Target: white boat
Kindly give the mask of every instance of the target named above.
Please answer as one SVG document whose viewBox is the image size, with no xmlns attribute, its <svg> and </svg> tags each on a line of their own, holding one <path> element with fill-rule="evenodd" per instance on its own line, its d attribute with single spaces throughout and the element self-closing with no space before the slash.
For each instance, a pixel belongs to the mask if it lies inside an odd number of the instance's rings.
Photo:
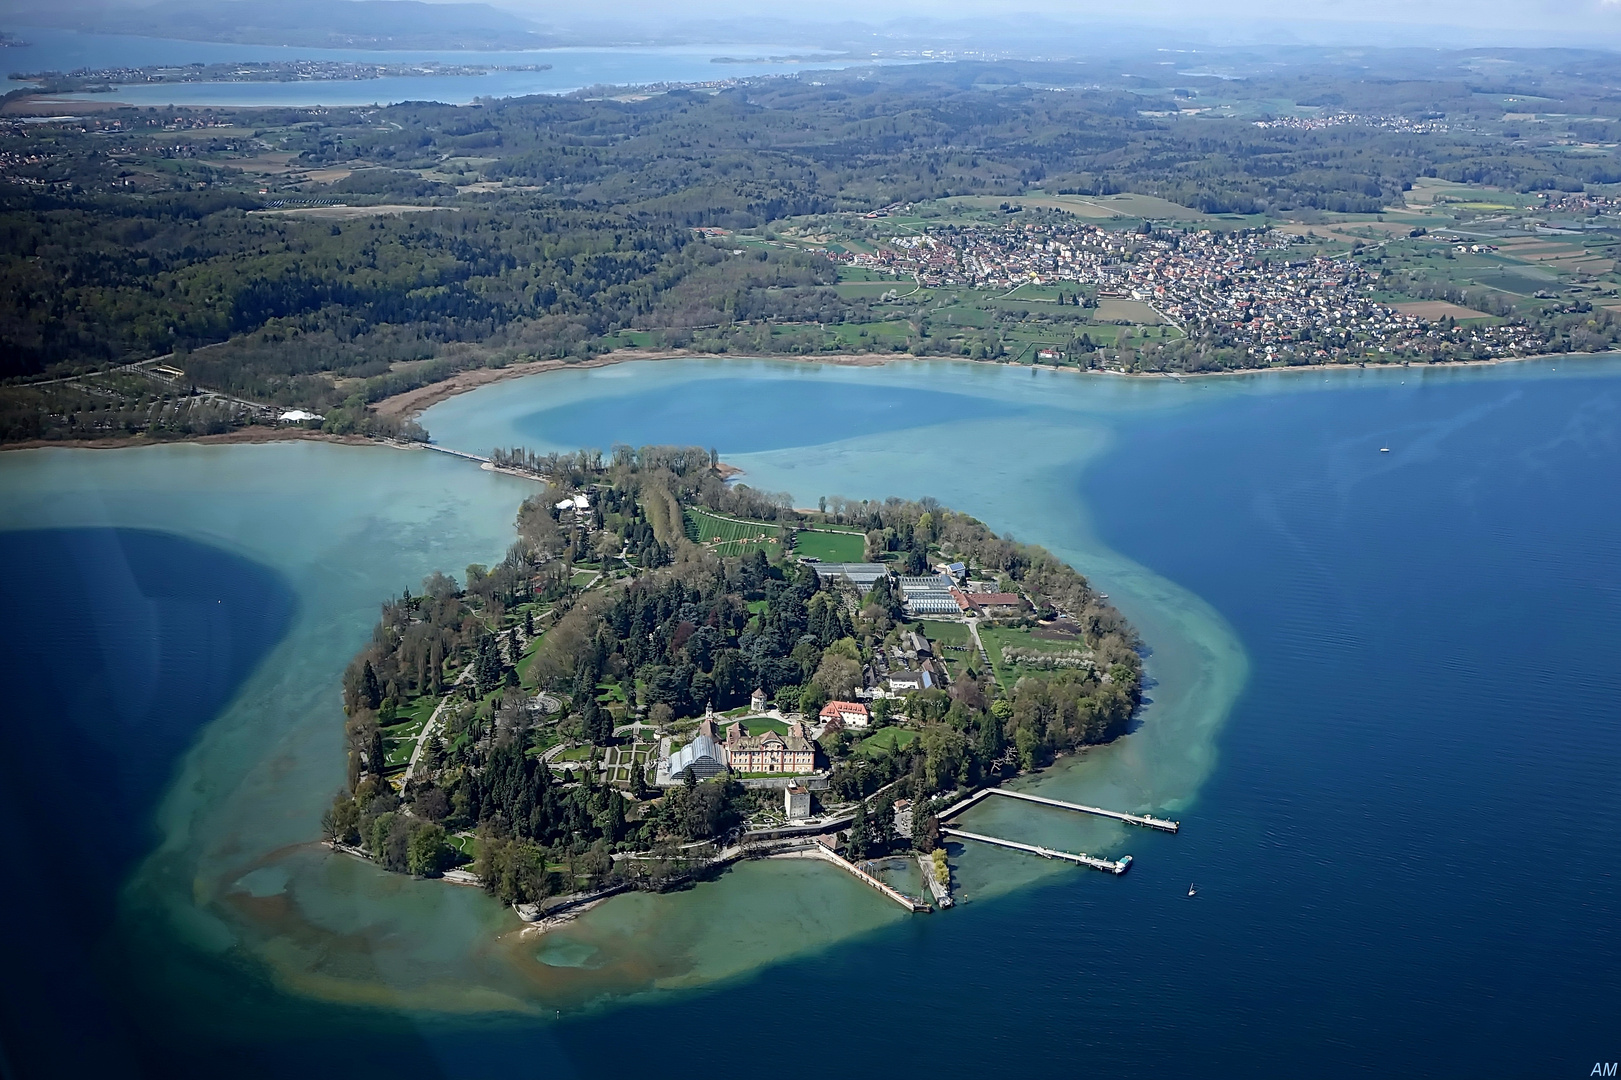
<svg viewBox="0 0 1621 1080">
<path fill-rule="evenodd" d="M 1194 884 L 1190 883 L 1189 889 L 1187 894 L 1190 898 L 1196 895 L 1196 888 Z"/>
<path fill-rule="evenodd" d="M 1389 453 L 1391 452 L 1390 448 L 1381 448 L 1379 452 L 1384 453 Z"/>
</svg>

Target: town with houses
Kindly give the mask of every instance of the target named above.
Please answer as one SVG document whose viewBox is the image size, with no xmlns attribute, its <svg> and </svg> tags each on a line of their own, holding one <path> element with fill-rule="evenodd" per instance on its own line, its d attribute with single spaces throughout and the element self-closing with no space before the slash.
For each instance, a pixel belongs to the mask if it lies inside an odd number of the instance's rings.
<svg viewBox="0 0 1621 1080">
<path fill-rule="evenodd" d="M 1437 360 L 1466 348 L 1473 353 L 1501 358 L 1543 351 L 1543 338 L 1525 322 L 1460 325 L 1375 300 L 1380 278 L 1358 261 L 1301 250 L 1313 244 L 1310 236 L 1275 228 L 1212 230 L 1143 229 L 1130 233 L 1082 223 L 1009 224 L 1002 226 L 948 226 L 890 240 L 873 252 L 851 252 L 837 257 L 855 267 L 914 279 L 922 287 L 1016 290 L 1024 286 L 1060 287 L 1059 303 L 1084 304 L 1090 299 L 1079 291 L 1063 295 L 1063 286 L 1086 287 L 1097 299 L 1118 298 L 1143 302 L 1184 336 L 1242 348 L 1260 365 L 1285 357 L 1319 362 L 1369 353 Z M 1482 314 L 1459 309 L 1464 316 Z"/>
</svg>

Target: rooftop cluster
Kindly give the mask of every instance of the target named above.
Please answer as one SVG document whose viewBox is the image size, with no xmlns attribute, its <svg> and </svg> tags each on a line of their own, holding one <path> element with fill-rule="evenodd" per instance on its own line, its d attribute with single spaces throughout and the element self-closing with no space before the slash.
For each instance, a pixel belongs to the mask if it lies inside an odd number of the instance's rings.
<svg viewBox="0 0 1621 1080">
<path fill-rule="evenodd" d="M 923 285 L 1010 289 L 1022 284 L 1087 286 L 1099 294 L 1147 302 L 1164 319 L 1190 335 L 1240 349 L 1259 361 L 1297 357 L 1321 360 L 1373 354 L 1437 358 L 1462 354 L 1501 356 L 1540 351 L 1542 339 L 1535 330 L 1520 323 L 1476 325 L 1466 329 L 1402 311 L 1374 299 L 1378 278 L 1349 258 L 1332 258 L 1296 250 L 1311 243 L 1306 238 L 1269 229 L 1120 232 L 1087 224 L 1066 224 L 937 229 L 921 236 L 900 238 L 872 254 L 852 255 L 851 262 L 895 273 L 910 273 Z M 1082 303 L 1079 292 L 1059 302 Z"/>
</svg>

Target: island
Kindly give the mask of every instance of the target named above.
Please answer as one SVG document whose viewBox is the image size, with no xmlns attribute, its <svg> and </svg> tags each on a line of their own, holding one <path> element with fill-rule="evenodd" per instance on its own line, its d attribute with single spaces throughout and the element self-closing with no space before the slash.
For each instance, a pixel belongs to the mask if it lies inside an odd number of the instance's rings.
<svg viewBox="0 0 1621 1080">
<path fill-rule="evenodd" d="M 322 821 L 325 842 L 393 871 L 478 885 L 533 921 L 629 889 L 663 890 L 743 858 L 807 853 L 835 862 L 916 911 L 949 901 L 950 873 L 941 842 L 941 814 L 980 790 L 1126 732 L 1141 699 L 1141 642 L 1129 623 L 1083 576 L 1043 549 L 1000 537 L 982 522 L 932 501 L 823 499 L 815 511 L 736 482 L 712 449 L 619 446 L 610 451 L 539 455 L 519 448 L 491 454 L 493 466 L 546 481 L 517 511 L 515 540 L 500 564 L 435 575 L 383 605 L 381 620 L 344 675 L 348 780 Z M 931 897 L 910 897 L 870 862 L 895 851 L 916 854 Z M 1129 862 L 1090 862 L 1118 874 Z"/>
</svg>

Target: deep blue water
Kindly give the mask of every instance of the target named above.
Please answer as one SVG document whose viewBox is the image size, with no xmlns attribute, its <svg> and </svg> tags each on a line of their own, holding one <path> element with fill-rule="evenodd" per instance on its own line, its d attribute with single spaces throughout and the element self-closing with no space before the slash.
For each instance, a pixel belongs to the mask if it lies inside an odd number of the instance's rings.
<svg viewBox="0 0 1621 1080">
<path fill-rule="evenodd" d="M 1252 676 L 1221 737 L 1219 762 L 1177 836 L 1133 835 L 1134 870 L 1121 881 L 1074 876 L 882 932 L 724 986 L 560 1022 L 421 1020 L 293 1001 L 201 958 L 184 974 L 198 1000 L 230 1000 L 243 1028 L 167 1041 L 162 1022 L 145 1018 L 132 1038 L 153 1075 L 213 1074 L 227 1060 L 234 1075 L 708 1077 L 743 1073 L 1051 1077 L 1586 1077 L 1594 1062 L 1621 1060 L 1621 900 L 1621 667 L 1621 379 L 1574 376 L 1372 382 L 1330 392 L 1212 393 L 1210 404 L 1116 418 L 1111 452 L 1068 480 L 1108 545 L 1205 598 L 1228 619 L 1249 653 Z M 648 403 L 632 397 L 580 413 L 594 446 L 649 437 Z M 62 604 L 46 583 L 27 585 L 65 611 L 118 610 L 117 596 L 92 588 Z M 721 444 L 798 445 L 744 429 Z"/>
<path fill-rule="evenodd" d="M 49 1073 L 97 1060 L 100 1048 L 113 1052 L 122 1004 L 112 1007 L 103 995 L 101 947 L 119 882 L 156 839 L 151 815 L 177 761 L 202 726 L 215 717 L 290 625 L 296 603 L 291 589 L 276 573 L 225 551 L 166 534 L 132 529 L 0 531 L 0 611 L 0 655 L 6 656 L 6 701 L 0 725 L 0 804 L 12 848 L 9 885 L 0 892 L 0 951 L 7 957 L 0 985 L 0 1039 L 12 1066 L 31 1075 L 49 1060 Z"/>
<path fill-rule="evenodd" d="M 1115 450 L 1075 481 L 1108 545 L 1196 592 L 1228 617 L 1251 655 L 1252 677 L 1223 736 L 1221 761 L 1178 837 L 1136 836 L 1130 889 L 1052 886 L 923 921 L 696 1000 L 565 1027 L 565 1055 L 584 1075 L 619 1075 L 592 1050 L 629 1022 L 654 1046 L 676 1046 L 715 1017 L 746 1017 L 754 1036 L 737 1046 L 720 1041 L 667 1071 L 696 1076 L 740 1070 L 773 1040 L 827 1036 L 849 1072 L 879 1075 L 921 1066 L 902 1047 L 930 1044 L 930 1068 L 941 1076 L 1586 1077 L 1595 1061 L 1621 1059 L 1621 838 L 1621 392 L 1621 382 L 1574 379 L 1481 381 L 1228 398 L 1217 406 L 1122 422 Z M 781 1069 L 802 1076 L 821 1070 L 808 1059 Z"/>
</svg>

